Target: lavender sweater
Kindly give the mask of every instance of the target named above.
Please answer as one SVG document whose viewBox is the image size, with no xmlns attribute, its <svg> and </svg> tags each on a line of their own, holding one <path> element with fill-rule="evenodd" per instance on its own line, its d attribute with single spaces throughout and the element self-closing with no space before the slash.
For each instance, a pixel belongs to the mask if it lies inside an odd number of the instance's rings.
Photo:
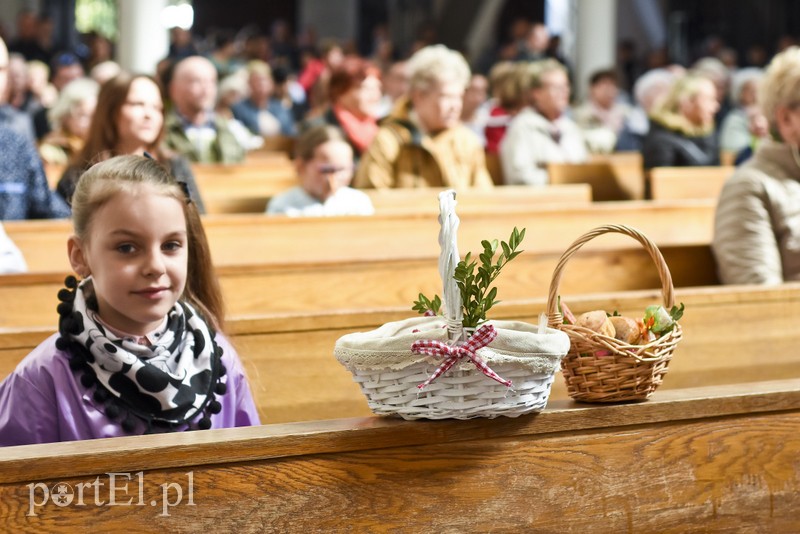
<svg viewBox="0 0 800 534">
<path fill-rule="evenodd" d="M 123 430 L 119 420 L 113 421 L 104 415 L 93 398 L 92 391 L 85 388 L 70 368 L 67 354 L 57 349 L 54 344 L 59 334 L 55 334 L 35 348 L 0 385 L 0 446 L 20 445 L 124 436 L 129 434 Z M 222 407 L 220 413 L 211 415 L 212 429 L 259 425 L 259 417 L 240 361 L 234 349 L 223 336 L 218 335 L 216 341 L 224 350 L 222 361 L 227 369 L 227 393 L 216 396 Z M 145 425 L 141 423 L 131 434 L 142 434 Z"/>
</svg>

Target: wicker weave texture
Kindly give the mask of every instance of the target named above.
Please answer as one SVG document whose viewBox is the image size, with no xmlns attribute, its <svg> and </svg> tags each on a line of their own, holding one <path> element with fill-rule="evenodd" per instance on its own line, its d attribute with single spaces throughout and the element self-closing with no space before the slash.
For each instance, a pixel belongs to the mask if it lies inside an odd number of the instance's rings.
<svg viewBox="0 0 800 534">
<path fill-rule="evenodd" d="M 640 242 L 649 253 L 655 264 L 662 282 L 662 290 L 665 307 L 669 310 L 674 304 L 674 288 L 669 270 L 663 257 L 654 243 L 638 230 L 622 225 L 605 225 L 588 232 L 576 240 L 562 256 L 554 271 L 548 298 L 548 320 L 551 327 L 560 329 L 569 335 L 571 343 L 570 351 L 562 361 L 562 371 L 570 397 L 581 402 L 611 402 L 645 400 L 661 385 L 676 347 L 682 336 L 681 326 L 677 324 L 671 332 L 645 345 L 632 345 L 579 326 L 563 324 L 562 316 L 557 309 L 558 289 L 563 271 L 568 261 L 585 243 L 598 236 L 608 233 L 619 233 L 630 236 Z"/>
<path fill-rule="evenodd" d="M 435 371 L 437 366 L 419 362 L 399 371 L 351 369 L 355 380 L 360 386 L 368 401 L 369 407 L 378 415 L 398 415 L 405 419 L 468 419 L 480 417 L 489 418 L 500 416 L 513 417 L 542 410 L 546 405 L 554 378 L 554 373 L 532 373 L 528 370 L 511 364 L 503 364 L 493 367 L 498 374 L 514 381 L 513 389 L 509 389 L 476 371 L 452 369 L 422 390 L 417 387 Z"/>
</svg>

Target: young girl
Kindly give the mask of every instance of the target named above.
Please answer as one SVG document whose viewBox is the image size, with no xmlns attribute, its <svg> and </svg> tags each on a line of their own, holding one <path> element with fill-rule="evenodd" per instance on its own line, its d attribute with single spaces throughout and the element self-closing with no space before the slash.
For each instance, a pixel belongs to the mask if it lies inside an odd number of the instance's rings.
<svg viewBox="0 0 800 534">
<path fill-rule="evenodd" d="M 195 206 L 180 183 L 175 181 L 158 162 L 141 156 L 117 156 L 92 167 L 80 178 L 72 200 L 74 233 L 67 243 L 72 268 L 83 280 L 79 283 L 71 276 L 59 294 L 59 332 L 40 344 L 0 385 L 0 446 L 100 438 L 156 432 L 258 425 L 259 419 L 240 361 L 221 331 L 223 314 L 221 293 L 212 269 L 207 241 Z"/>
<path fill-rule="evenodd" d="M 267 209 L 267 214 L 284 214 L 292 216 L 367 215 L 373 214 L 374 210 L 370 198 L 364 193 L 349 187 L 353 174 L 353 150 L 339 129 L 324 125 L 314 127 L 306 131 L 298 140 L 296 150 L 297 171 L 301 185 L 274 197 L 270 202 Z"/>
</svg>

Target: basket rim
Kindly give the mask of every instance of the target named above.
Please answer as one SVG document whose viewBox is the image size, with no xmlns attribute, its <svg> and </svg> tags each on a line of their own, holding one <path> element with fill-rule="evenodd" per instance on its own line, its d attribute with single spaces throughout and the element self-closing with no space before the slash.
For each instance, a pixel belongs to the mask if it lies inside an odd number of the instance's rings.
<svg viewBox="0 0 800 534">
<path fill-rule="evenodd" d="M 553 272 L 550 285 L 546 307 L 548 319 L 548 326 L 558 329 L 562 329 L 563 323 L 563 316 L 557 308 L 558 293 L 563 272 L 569 260 L 582 246 L 596 237 L 608 233 L 618 233 L 629 236 L 636 240 L 647 250 L 657 269 L 662 283 L 662 296 L 666 308 L 671 309 L 674 305 L 674 287 L 671 274 L 662 254 L 654 242 L 639 230 L 624 224 L 607 224 L 595 228 L 577 238 L 561 256 Z"/>
</svg>

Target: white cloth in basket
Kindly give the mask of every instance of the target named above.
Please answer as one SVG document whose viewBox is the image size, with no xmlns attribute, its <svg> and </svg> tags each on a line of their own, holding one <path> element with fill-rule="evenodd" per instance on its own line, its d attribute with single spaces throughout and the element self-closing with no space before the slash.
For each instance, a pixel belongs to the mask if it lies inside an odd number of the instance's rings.
<svg viewBox="0 0 800 534">
<path fill-rule="evenodd" d="M 435 364 L 442 363 L 440 359 L 411 352 L 411 346 L 416 340 L 429 339 L 447 342 L 447 331 L 444 319 L 437 317 L 420 317 L 387 323 L 372 331 L 344 335 L 336 342 L 334 352 L 338 361 L 348 368 L 356 367 L 375 370 L 383 368 L 399 370 L 420 362 Z M 497 338 L 488 346 L 478 350 L 477 354 L 491 367 L 495 364 L 510 363 L 527 368 L 532 373 L 555 373 L 560 367 L 560 362 L 569 350 L 570 342 L 566 333 L 548 327 L 545 334 L 538 333 L 538 326 L 516 321 L 488 321 L 498 332 Z M 465 370 L 476 368 L 469 360 L 461 360 L 453 369 Z"/>
</svg>

